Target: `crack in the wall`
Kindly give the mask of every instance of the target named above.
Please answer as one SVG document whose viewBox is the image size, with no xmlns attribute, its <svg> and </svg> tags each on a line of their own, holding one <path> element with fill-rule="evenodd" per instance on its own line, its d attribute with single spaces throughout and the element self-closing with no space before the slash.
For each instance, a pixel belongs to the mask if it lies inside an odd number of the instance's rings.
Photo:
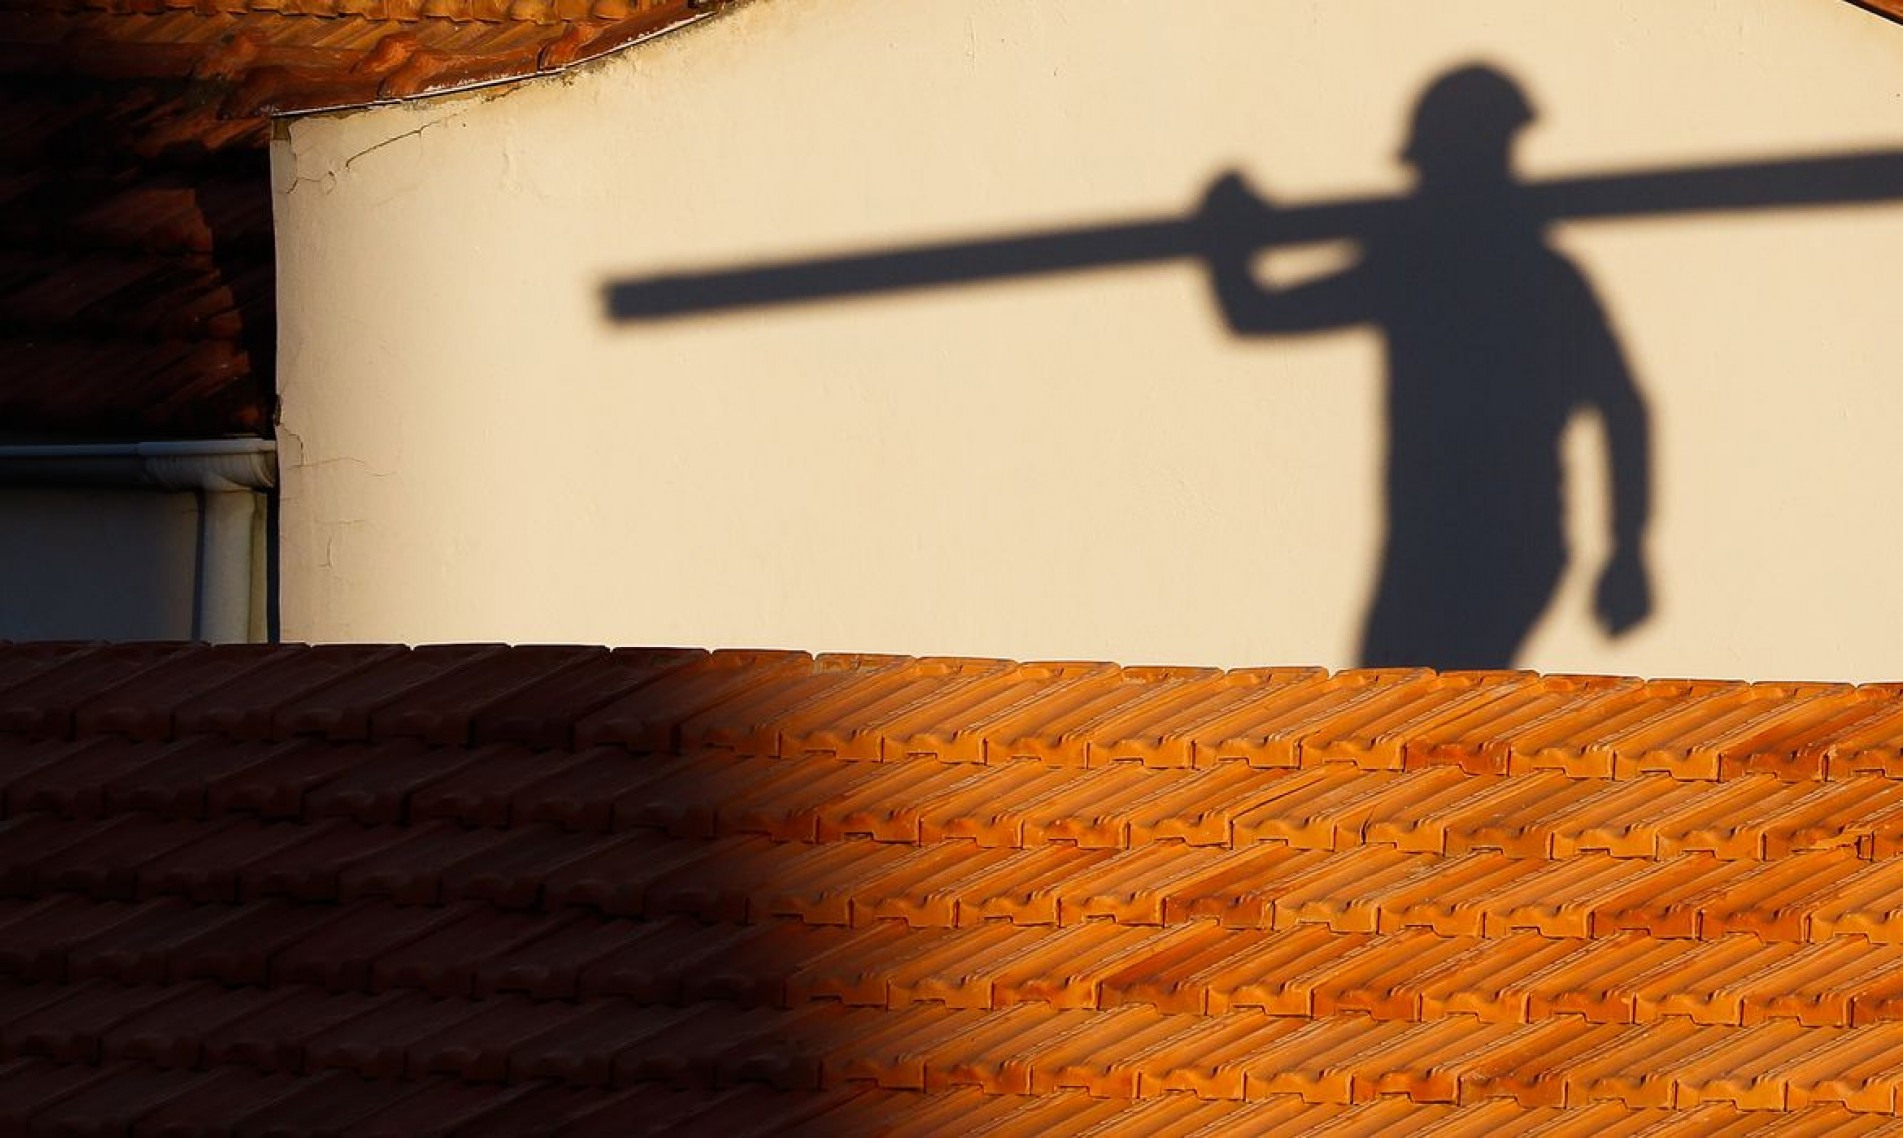
<svg viewBox="0 0 1903 1138">
<path fill-rule="evenodd" d="M 453 120 L 445 119 L 424 124 L 413 131 L 408 131 L 385 140 L 345 158 L 341 165 L 341 169 L 347 171 L 359 160 L 382 149 L 410 138 L 420 137 L 425 131 Z"/>
<path fill-rule="evenodd" d="M 378 151 L 410 139 L 418 138 L 429 130 L 458 121 L 465 113 L 458 111 L 379 141 L 347 155 L 339 162 L 326 162 L 320 174 L 306 174 L 299 172 L 299 167 L 305 164 L 308 152 L 300 152 L 293 139 L 284 139 L 286 162 L 291 175 L 288 181 L 275 180 L 274 189 L 279 195 L 287 196 L 306 183 L 318 185 L 327 193 L 335 191 L 339 176 L 350 171 L 357 162 Z"/>
<path fill-rule="evenodd" d="M 394 471 L 376 469 L 365 460 L 348 456 L 296 463 L 295 469 L 302 471 L 315 471 L 334 466 L 350 466 L 359 468 L 361 472 L 372 478 L 386 478 L 394 476 Z"/>
<path fill-rule="evenodd" d="M 280 467 L 303 467 L 304 442 L 300 434 L 289 429 L 283 422 L 281 400 L 278 413 L 274 420 L 274 427 L 278 442 L 278 456 Z"/>
<path fill-rule="evenodd" d="M 300 435 L 286 428 L 280 423 L 277 429 L 280 445 L 279 456 L 280 470 L 316 471 L 331 467 L 348 466 L 357 468 L 364 474 L 373 478 L 384 478 L 393 477 L 397 471 L 376 468 L 366 460 L 351 456 L 341 456 L 312 460 L 306 460 L 304 442 Z"/>
</svg>

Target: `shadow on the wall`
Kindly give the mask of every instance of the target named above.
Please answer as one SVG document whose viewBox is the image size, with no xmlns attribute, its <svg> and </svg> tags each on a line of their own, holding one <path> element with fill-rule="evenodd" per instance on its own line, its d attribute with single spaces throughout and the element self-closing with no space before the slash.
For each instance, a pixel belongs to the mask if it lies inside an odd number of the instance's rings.
<svg viewBox="0 0 1903 1138">
<path fill-rule="evenodd" d="M 1589 409 L 1602 415 L 1611 452 L 1614 546 L 1597 591 L 1596 614 L 1606 631 L 1621 634 L 1652 611 L 1644 545 L 1651 465 L 1647 412 L 1603 310 L 1581 272 L 1545 241 L 1545 220 L 1530 208 L 1511 170 L 1511 144 L 1533 110 L 1516 85 L 1495 70 L 1472 66 L 1434 82 L 1418 103 L 1404 159 L 1419 174 L 1415 192 L 1362 239 L 1363 258 L 1346 270 L 1285 289 L 1266 288 L 1252 271 L 1253 241 L 1273 210 L 1232 174 L 1209 189 L 1200 218 L 1216 297 L 1232 331 L 1248 336 L 1305 331 L 1372 322 L 1384 330 L 1388 364 L 1385 548 L 1360 647 L 1363 665 L 1508 668 L 1557 588 L 1566 564 L 1560 458 L 1561 436 L 1574 413 Z"/>
<path fill-rule="evenodd" d="M 1528 184 L 1513 177 L 1510 148 L 1535 111 L 1517 83 L 1497 68 L 1468 65 L 1433 81 L 1417 102 L 1403 159 L 1417 175 L 1410 195 L 1274 207 L 1230 173 L 1212 184 L 1195 215 L 625 280 L 604 290 L 610 320 L 641 321 L 1187 258 L 1206 264 L 1223 317 L 1236 336 L 1279 335 L 1372 322 L 1384 331 L 1387 354 L 1386 528 L 1381 565 L 1363 629 L 1360 660 L 1367 666 L 1511 667 L 1567 566 L 1559 443 L 1574 415 L 1596 413 L 1605 427 L 1612 479 L 1612 555 L 1598 575 L 1594 614 L 1608 634 L 1629 632 L 1654 612 L 1645 545 L 1653 459 L 1647 409 L 1604 311 L 1581 271 L 1547 242 L 1554 221 L 1769 209 L 1903 199 L 1903 152 L 1892 151 L 1585 176 Z M 1361 258 L 1348 269 L 1282 289 L 1265 284 L 1251 264 L 1266 248 L 1340 239 L 1356 241 Z"/>
</svg>

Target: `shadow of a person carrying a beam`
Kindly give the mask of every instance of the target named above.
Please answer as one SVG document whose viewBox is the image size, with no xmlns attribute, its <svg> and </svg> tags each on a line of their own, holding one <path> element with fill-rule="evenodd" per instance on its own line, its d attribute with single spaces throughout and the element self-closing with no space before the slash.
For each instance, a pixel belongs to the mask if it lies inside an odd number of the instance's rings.
<svg viewBox="0 0 1903 1138">
<path fill-rule="evenodd" d="M 1515 82 L 1489 67 L 1469 65 L 1431 83 L 1416 106 L 1404 159 L 1417 173 L 1416 190 L 1388 224 L 1365 238 L 1358 262 L 1339 272 L 1281 289 L 1263 284 L 1251 267 L 1271 206 L 1230 173 L 1207 192 L 1198 222 L 1215 293 L 1230 328 L 1241 336 L 1288 334 L 1373 322 L 1385 334 L 1387 365 L 1386 533 L 1376 589 L 1365 621 L 1360 653 L 1363 666 L 1431 666 L 1443 669 L 1509 668 L 1555 592 L 1568 558 L 1564 534 L 1561 438 L 1576 413 L 1599 414 L 1610 451 L 1613 551 L 1597 582 L 1594 614 L 1607 633 L 1618 635 L 1643 622 L 1652 610 L 1644 542 L 1650 498 L 1649 416 L 1604 311 L 1580 270 L 1546 241 L 1542 218 L 1529 207 L 1512 171 L 1512 143 L 1534 112 Z"/>
</svg>

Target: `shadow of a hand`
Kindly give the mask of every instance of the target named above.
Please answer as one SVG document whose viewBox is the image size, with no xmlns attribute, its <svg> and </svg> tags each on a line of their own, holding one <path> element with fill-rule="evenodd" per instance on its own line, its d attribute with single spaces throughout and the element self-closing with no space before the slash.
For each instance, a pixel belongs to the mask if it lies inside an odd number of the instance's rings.
<svg viewBox="0 0 1903 1138">
<path fill-rule="evenodd" d="M 1263 197 L 1254 191 L 1240 173 L 1231 170 L 1214 181 L 1204 195 L 1193 222 L 1204 257 L 1234 256 L 1240 251 L 1252 250 L 1261 239 L 1273 209 Z"/>
<path fill-rule="evenodd" d="M 1649 576 L 1642 553 L 1636 547 L 1622 546 L 1616 550 L 1600 575 L 1595 595 L 1595 614 L 1601 626 L 1609 635 L 1618 636 L 1629 631 L 1651 616 L 1652 604 Z"/>
</svg>

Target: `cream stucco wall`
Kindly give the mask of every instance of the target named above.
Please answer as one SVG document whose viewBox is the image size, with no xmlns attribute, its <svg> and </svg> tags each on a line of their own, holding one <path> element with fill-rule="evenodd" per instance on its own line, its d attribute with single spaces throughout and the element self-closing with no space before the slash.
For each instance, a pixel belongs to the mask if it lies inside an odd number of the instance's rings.
<svg viewBox="0 0 1903 1138">
<path fill-rule="evenodd" d="M 1903 30 L 1837 0 L 1441 0 L 1216 0 L 1161 6 L 1149 0 L 762 0 L 577 73 L 508 90 L 290 122 L 274 153 L 280 240 L 283 632 L 288 638 L 686 643 L 1211 663 L 1352 662 L 1381 541 L 1382 360 L 1375 329 L 1241 340 L 1230 335 L 1191 261 L 646 325 L 607 322 L 599 290 L 630 275 L 1189 211 L 1219 172 L 1237 168 L 1280 203 L 1407 190 L 1397 153 L 1421 88 L 1451 66 L 1482 59 L 1514 75 L 1539 108 L 1517 155 L 1524 178 L 1903 146 Z M 1566 437 L 1573 564 L 1520 662 L 1544 670 L 1902 679 L 1903 437 L 1903 203 L 1847 209 L 1569 224 L 1555 238 L 1598 287 L 1650 407 L 1655 445 L 1652 620 L 1614 640 L 1590 619 L 1592 579 L 1607 547 L 1604 461 L 1590 420 Z M 1278 279 L 1345 252 L 1269 258 Z"/>
</svg>

